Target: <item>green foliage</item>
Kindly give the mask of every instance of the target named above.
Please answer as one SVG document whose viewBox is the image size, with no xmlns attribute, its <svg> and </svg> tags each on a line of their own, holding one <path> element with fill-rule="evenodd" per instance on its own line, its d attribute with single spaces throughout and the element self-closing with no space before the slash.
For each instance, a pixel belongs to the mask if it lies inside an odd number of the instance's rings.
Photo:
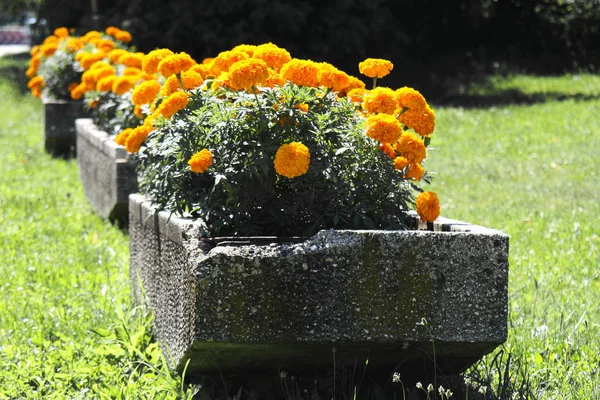
<svg viewBox="0 0 600 400">
<path fill-rule="evenodd" d="M 66 50 L 66 41 L 60 41 L 59 48 L 50 56 L 43 56 L 37 74 L 43 77 L 45 85 L 43 93 L 44 96 L 52 99 L 67 100 L 71 99 L 69 88 L 72 83 L 80 83 L 83 70 L 79 62 L 75 61 L 75 53 Z"/>
<path fill-rule="evenodd" d="M 378 149 L 376 142 L 363 134 L 361 121 L 352 102 L 337 99 L 334 92 L 288 84 L 282 88 L 264 89 L 258 95 L 221 89 L 217 92 L 200 89 L 193 92 L 188 107 L 177 114 L 173 119 L 151 133 L 139 154 L 138 172 L 141 190 L 155 200 L 159 207 L 187 217 L 198 217 L 204 220 L 210 233 L 214 235 L 309 235 L 325 228 L 400 228 L 403 224 L 404 213 L 412 202 L 411 186 L 394 167 L 389 158 Z M 301 142 L 310 150 L 310 166 L 306 174 L 290 179 L 276 173 L 273 163 L 277 151 L 283 143 Z M 214 164 L 203 175 L 191 172 L 187 163 L 191 156 L 204 148 L 210 149 L 214 157 Z M 299 104 L 308 104 L 308 113 L 298 109 Z"/>
<path fill-rule="evenodd" d="M 134 107 L 131 101 L 131 93 L 130 91 L 123 95 L 118 95 L 113 92 L 100 92 L 93 91 L 85 93 L 86 104 L 90 115 L 97 127 L 111 135 L 115 135 L 124 129 L 128 128 L 132 128 L 140 125 L 141 121 L 134 113 Z"/>
</svg>

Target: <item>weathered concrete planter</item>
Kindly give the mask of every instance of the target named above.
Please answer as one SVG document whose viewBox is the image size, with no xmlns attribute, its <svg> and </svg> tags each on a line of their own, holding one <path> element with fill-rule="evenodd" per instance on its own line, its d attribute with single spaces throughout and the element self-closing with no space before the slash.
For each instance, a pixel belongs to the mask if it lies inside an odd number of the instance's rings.
<svg viewBox="0 0 600 400">
<path fill-rule="evenodd" d="M 84 108 L 82 101 L 71 101 L 61 100 L 43 99 L 44 109 L 44 143 L 45 151 L 53 156 L 64 157 L 75 157 L 76 145 L 75 119 L 84 118 L 87 114 Z"/>
<path fill-rule="evenodd" d="M 89 202 L 100 216 L 124 224 L 128 223 L 128 195 L 137 192 L 137 177 L 133 160 L 129 158 L 129 154 L 124 147 L 115 143 L 114 138 L 109 136 L 106 132 L 98 130 L 91 119 L 77 119 L 75 123 L 77 134 L 77 157 L 81 179 L 85 194 Z"/>
<path fill-rule="evenodd" d="M 156 336 L 175 367 L 181 369 L 190 358 L 188 373 L 231 373 L 245 371 L 276 370 L 277 366 L 302 372 L 332 367 L 332 348 L 336 349 L 336 359 L 352 365 L 369 357 L 369 369 L 390 373 L 394 371 L 417 376 L 431 370 L 432 343 L 435 347 L 438 367 L 445 373 L 458 373 L 507 339 L 508 236 L 501 232 L 443 218 L 434 223 L 434 231 L 415 230 L 403 231 L 322 231 L 310 239 L 236 238 L 201 239 L 204 231 L 200 222 L 172 217 L 167 212 L 155 212 L 145 197 L 135 194 L 130 196 L 131 275 L 133 292 L 138 301 L 145 297 L 148 306 L 155 310 Z M 423 317 L 427 320 L 427 326 L 420 325 Z M 415 229 L 420 224 L 415 216 Z"/>
</svg>

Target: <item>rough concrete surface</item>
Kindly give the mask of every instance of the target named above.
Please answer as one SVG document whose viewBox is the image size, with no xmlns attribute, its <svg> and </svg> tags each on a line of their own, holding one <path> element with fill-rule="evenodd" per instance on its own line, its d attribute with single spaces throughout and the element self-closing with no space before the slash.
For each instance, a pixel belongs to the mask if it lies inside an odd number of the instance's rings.
<svg viewBox="0 0 600 400">
<path fill-rule="evenodd" d="M 82 101 L 71 101 L 61 100 L 43 99 L 44 109 L 44 144 L 46 152 L 57 157 L 74 157 L 76 154 L 76 139 L 75 120 L 79 118 L 84 118 L 86 114 Z"/>
<path fill-rule="evenodd" d="M 147 305 L 155 311 L 156 336 L 174 365 L 181 370 L 189 358 L 188 373 L 232 373 L 283 368 L 314 371 L 331 365 L 332 353 L 349 364 L 368 358 L 370 370 L 393 371 L 418 375 L 430 370 L 434 345 L 438 368 L 449 373 L 459 372 L 506 340 L 507 324 L 508 236 L 498 231 L 441 218 L 433 224 L 433 230 L 381 231 L 324 230 L 310 238 L 207 238 L 200 222 L 172 217 L 166 212 L 156 212 L 144 197 L 132 194 L 130 201 L 131 272 L 134 292 L 140 302 L 143 286 Z M 424 228 L 415 215 L 415 228 Z"/>
<path fill-rule="evenodd" d="M 137 177 L 134 163 L 123 146 L 117 145 L 112 137 L 105 132 L 97 129 L 92 120 L 83 118 L 76 120 L 77 142 L 77 157 L 80 175 L 85 195 L 92 206 L 101 217 L 115 221 L 125 225 L 128 221 L 128 196 L 137 191 Z"/>
</svg>

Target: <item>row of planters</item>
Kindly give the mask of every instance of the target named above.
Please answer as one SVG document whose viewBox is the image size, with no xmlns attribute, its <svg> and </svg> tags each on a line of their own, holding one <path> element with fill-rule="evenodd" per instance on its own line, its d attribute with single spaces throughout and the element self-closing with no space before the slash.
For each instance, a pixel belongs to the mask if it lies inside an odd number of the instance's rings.
<svg viewBox="0 0 600 400">
<path fill-rule="evenodd" d="M 241 374 L 242 378 L 284 370 L 307 377 L 368 360 L 369 372 L 385 381 L 398 372 L 405 382 L 432 381 L 438 376 L 457 374 L 507 339 L 507 302 L 508 237 L 501 232 L 439 217 L 440 205 L 436 195 L 419 187 L 431 179 L 424 166 L 435 125 L 435 114 L 420 92 L 406 86 L 397 90 L 377 85 L 394 67 L 388 60 L 368 59 L 359 64 L 359 72 L 372 80 L 372 87 L 327 63 L 293 58 L 288 51 L 273 44 L 241 45 L 199 63 L 187 54 L 159 48 L 144 55 L 129 45 L 131 35 L 111 26 L 104 32 L 91 31 L 80 37 L 62 27 L 32 51 L 29 87 L 46 105 L 46 122 L 62 132 L 77 156 L 86 196 L 101 216 L 129 224 L 131 285 L 135 299 L 155 312 L 155 334 L 173 367 L 195 379 L 205 374 Z M 46 149 L 54 154 L 65 154 L 55 137 L 46 131 Z M 56 112 L 56 99 L 72 105 L 89 119 L 70 111 Z"/>
</svg>

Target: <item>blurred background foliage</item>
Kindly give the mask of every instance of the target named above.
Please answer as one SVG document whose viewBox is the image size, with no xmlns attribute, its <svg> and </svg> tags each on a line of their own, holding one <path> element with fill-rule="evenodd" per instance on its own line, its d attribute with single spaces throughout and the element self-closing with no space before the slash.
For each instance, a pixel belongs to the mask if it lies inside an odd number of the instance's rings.
<svg viewBox="0 0 600 400">
<path fill-rule="evenodd" d="M 84 30 L 115 25 L 130 31 L 139 50 L 149 51 L 155 48 L 167 47 L 175 51 L 186 51 L 199 61 L 241 43 L 258 44 L 270 41 L 288 49 L 292 56 L 330 62 L 351 74 L 358 75 L 357 63 L 367 57 L 378 57 L 390 59 L 396 67 L 383 84 L 392 87 L 411 85 L 422 91 L 429 98 L 449 101 L 461 92 L 461 85 L 485 74 L 514 72 L 553 74 L 582 70 L 594 72 L 600 67 L 600 0 L 458 0 L 441 2 L 437 0 L 308 0 L 300 2 L 295 0 L 176 0 L 168 2 L 161 0 L 0 0 L 0 5 L 12 3 L 36 7 L 40 18 L 46 18 L 48 30 L 61 26 L 75 27 Z"/>
</svg>

